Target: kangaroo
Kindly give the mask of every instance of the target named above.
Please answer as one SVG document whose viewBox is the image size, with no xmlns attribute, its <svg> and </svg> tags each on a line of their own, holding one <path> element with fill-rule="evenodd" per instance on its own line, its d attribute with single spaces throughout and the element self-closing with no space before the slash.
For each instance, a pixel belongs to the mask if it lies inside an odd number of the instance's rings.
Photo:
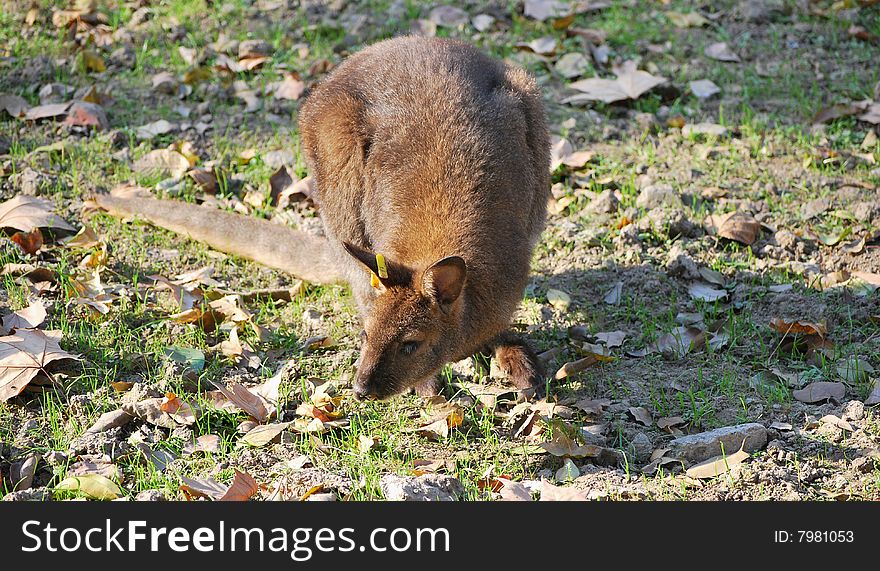
<svg viewBox="0 0 880 571">
<path fill-rule="evenodd" d="M 435 394 L 440 387 L 437 374 L 444 364 L 494 349 L 497 362 L 515 386 L 530 396 L 542 390 L 543 380 L 540 364 L 528 343 L 508 330 L 527 283 L 532 250 L 544 226 L 549 189 L 549 141 L 540 94 L 532 78 L 521 68 L 493 59 L 465 42 L 436 38 L 403 37 L 382 41 L 348 57 L 310 92 L 300 107 L 298 123 L 306 163 L 316 182 L 316 197 L 327 240 L 262 221 L 169 201 L 104 195 L 95 198 L 98 205 L 115 215 L 140 215 L 156 225 L 184 233 L 221 250 L 247 257 L 315 282 L 349 284 L 362 321 L 361 350 L 352 392 L 360 399 L 385 399 L 412 389 L 423 395 Z"/>
</svg>

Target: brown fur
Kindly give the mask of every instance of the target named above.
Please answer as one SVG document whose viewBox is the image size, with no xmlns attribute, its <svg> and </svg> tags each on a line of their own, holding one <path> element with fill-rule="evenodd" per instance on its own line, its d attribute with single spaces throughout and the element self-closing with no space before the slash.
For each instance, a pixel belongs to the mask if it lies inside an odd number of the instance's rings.
<svg viewBox="0 0 880 571">
<path fill-rule="evenodd" d="M 302 106 L 299 121 L 306 159 L 315 177 L 326 233 L 346 264 L 348 280 L 360 308 L 366 332 L 355 389 L 356 394 L 383 398 L 413 387 L 432 387 L 435 374 L 444 363 L 467 357 L 487 345 L 497 347 L 496 354 L 518 388 L 535 388 L 541 383 L 539 363 L 525 344 L 505 332 L 527 284 L 532 249 L 543 227 L 549 188 L 549 145 L 540 96 L 535 84 L 522 70 L 489 58 L 468 44 L 450 40 L 407 37 L 380 42 L 350 57 L 313 91 Z M 452 256 L 461 258 L 466 269 L 459 285 L 452 276 L 438 277 L 448 287 L 462 287 L 451 301 L 438 299 L 433 264 Z M 375 272 L 374 252 L 382 253 L 389 263 L 389 278 L 377 289 L 370 286 L 370 271 Z M 420 341 L 411 355 L 401 352 L 404 341 Z"/>
<path fill-rule="evenodd" d="M 348 58 L 311 92 L 300 109 L 299 124 L 306 160 L 316 180 L 317 198 L 328 241 L 307 242 L 319 255 L 318 265 L 330 265 L 319 276 L 334 282 L 341 275 L 351 286 L 365 328 L 354 391 L 360 397 L 386 398 L 411 388 L 426 395 L 437 390 L 436 374 L 445 363 L 465 358 L 481 350 L 492 349 L 515 385 L 530 392 L 540 388 L 542 377 L 538 360 L 526 343 L 506 330 L 527 283 L 532 250 L 542 230 L 549 191 L 549 140 L 539 93 L 532 79 L 522 70 L 490 58 L 466 43 L 451 40 L 408 37 L 382 41 Z M 223 235 L 234 222 L 225 219 L 223 229 L 202 219 L 221 213 L 192 207 L 199 233 L 188 231 L 189 219 L 169 227 L 153 204 L 151 222 L 189 234 L 218 248 L 262 261 L 253 247 L 232 244 Z M 247 228 L 245 241 L 292 241 L 283 254 L 295 258 L 288 271 L 305 278 L 304 234 L 270 224 Z M 375 252 L 385 255 L 389 275 L 374 289 L 370 273 L 377 273 Z M 133 202 L 108 204 L 101 205 L 130 216 L 140 208 Z"/>
</svg>

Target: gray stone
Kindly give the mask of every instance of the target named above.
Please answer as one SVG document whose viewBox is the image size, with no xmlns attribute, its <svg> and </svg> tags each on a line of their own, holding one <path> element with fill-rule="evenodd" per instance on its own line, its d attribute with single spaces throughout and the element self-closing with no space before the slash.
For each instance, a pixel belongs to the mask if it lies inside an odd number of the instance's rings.
<svg viewBox="0 0 880 571">
<path fill-rule="evenodd" d="M 689 219 L 682 208 L 674 208 L 656 207 L 649 211 L 644 218 L 639 221 L 639 228 L 645 231 L 651 229 L 661 234 L 673 239 L 680 236 L 691 237 L 698 237 L 701 232 L 698 226 Z"/>
<path fill-rule="evenodd" d="M 152 489 L 150 490 L 145 490 L 138 493 L 135 498 L 135 501 L 167 501 L 167 499 L 161 491 Z"/>
<path fill-rule="evenodd" d="M 601 214 L 605 213 L 610 214 L 615 212 L 618 210 L 619 200 L 611 189 L 606 189 L 593 198 L 585 210 L 590 213 Z"/>
<path fill-rule="evenodd" d="M 45 487 L 41 487 L 11 492 L 2 497 L 3 501 L 48 501 L 52 499 L 51 491 Z"/>
<path fill-rule="evenodd" d="M 464 487 L 458 479 L 450 476 L 437 474 L 426 474 L 416 477 L 406 477 L 390 474 L 382 477 L 380 481 L 380 487 L 387 500 L 392 501 L 456 501 L 464 494 Z"/>
<path fill-rule="evenodd" d="M 679 277 L 688 280 L 697 280 L 701 278 L 698 266 L 691 256 L 686 252 L 676 243 L 670 248 L 667 259 L 666 268 L 667 274 L 672 277 Z"/>
<path fill-rule="evenodd" d="M 674 190 L 671 185 L 665 184 L 653 184 L 644 187 L 637 198 L 636 202 L 636 206 L 649 210 L 658 207 L 663 206 L 682 207 L 682 202 L 679 196 Z"/>
<path fill-rule="evenodd" d="M 735 12 L 741 19 L 754 23 L 766 23 L 772 21 L 785 12 L 786 7 L 784 0 L 744 0 L 736 7 Z"/>
<path fill-rule="evenodd" d="M 653 451 L 653 444 L 648 436 L 643 432 L 638 432 L 630 442 L 629 451 L 632 452 L 636 460 L 643 463 L 649 459 Z"/>
<path fill-rule="evenodd" d="M 842 415 L 844 419 L 851 420 L 861 420 L 864 418 L 865 410 L 865 406 L 863 402 L 856 400 L 852 400 L 846 404 Z"/>
<path fill-rule="evenodd" d="M 767 430 L 763 425 L 756 423 L 747 423 L 738 425 L 725 427 L 709 431 L 676 438 L 669 443 L 671 450 L 669 455 L 694 463 L 702 461 L 722 454 L 722 443 L 723 445 L 723 453 L 729 455 L 739 450 L 745 440 L 744 450 L 749 453 L 762 449 L 767 443 Z"/>
</svg>

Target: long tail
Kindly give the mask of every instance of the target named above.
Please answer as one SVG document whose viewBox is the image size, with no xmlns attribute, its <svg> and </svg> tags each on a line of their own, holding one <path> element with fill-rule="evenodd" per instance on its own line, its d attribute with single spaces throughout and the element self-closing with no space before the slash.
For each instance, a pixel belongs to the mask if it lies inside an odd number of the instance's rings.
<svg viewBox="0 0 880 571">
<path fill-rule="evenodd" d="M 263 220 L 246 216 L 205 208 L 186 202 L 160 200 L 133 193 L 96 194 L 93 198 L 100 208 L 117 217 L 140 217 L 155 225 L 204 243 L 220 251 L 249 259 L 266 266 L 280 270 L 312 283 L 321 284 L 345 283 L 344 275 L 334 262 L 334 256 L 329 242 L 325 239 Z"/>
</svg>

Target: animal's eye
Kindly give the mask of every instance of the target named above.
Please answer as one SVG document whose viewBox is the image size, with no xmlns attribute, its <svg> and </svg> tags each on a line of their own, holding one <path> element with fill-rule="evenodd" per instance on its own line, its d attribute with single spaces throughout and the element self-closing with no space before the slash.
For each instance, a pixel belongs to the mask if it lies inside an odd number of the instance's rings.
<svg viewBox="0 0 880 571">
<path fill-rule="evenodd" d="M 415 341 L 408 341 L 401 344 L 400 351 L 405 355 L 410 355 L 415 352 L 419 345 L 419 342 Z"/>
</svg>

